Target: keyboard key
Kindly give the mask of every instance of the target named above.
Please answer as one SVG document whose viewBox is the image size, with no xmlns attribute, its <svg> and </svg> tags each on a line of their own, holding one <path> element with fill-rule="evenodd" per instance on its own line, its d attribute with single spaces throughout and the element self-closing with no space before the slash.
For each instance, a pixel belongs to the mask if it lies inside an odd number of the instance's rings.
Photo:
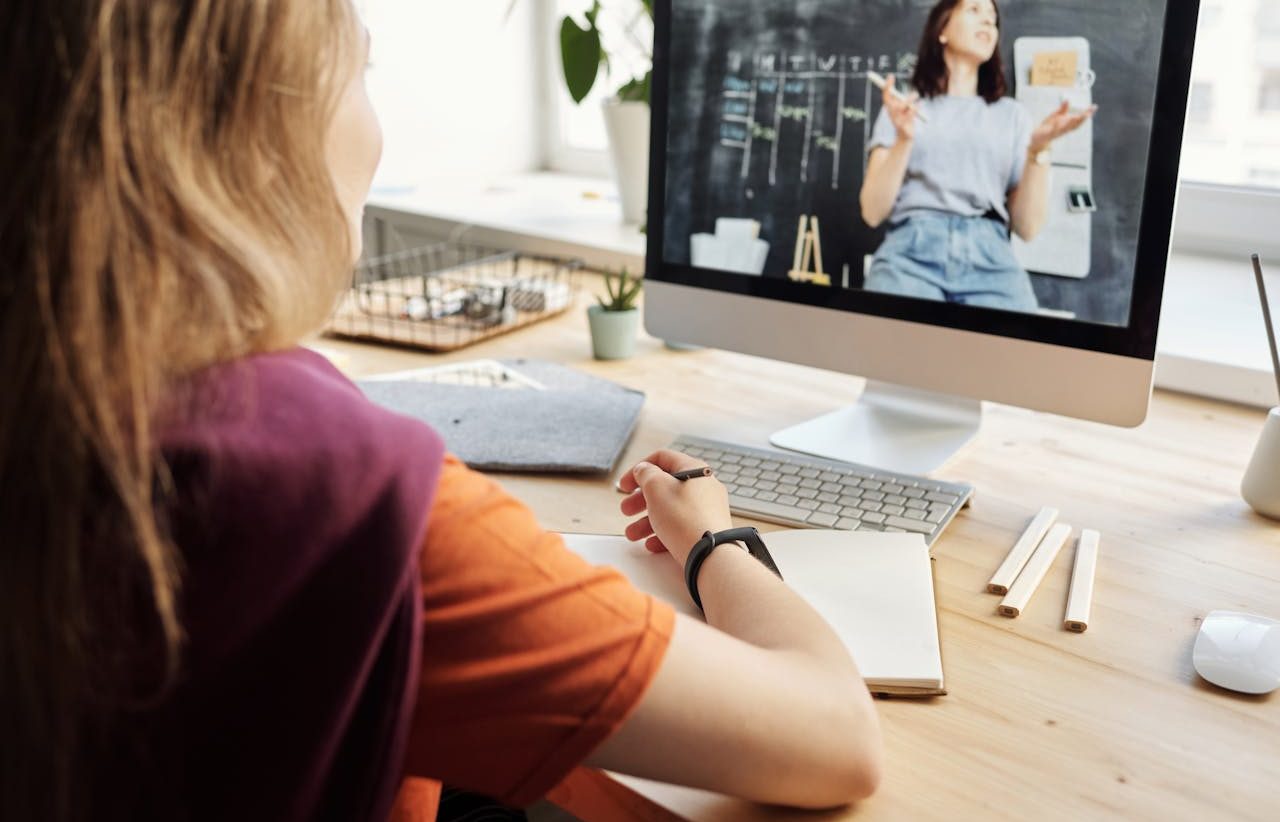
<svg viewBox="0 0 1280 822">
<path fill-rule="evenodd" d="M 783 464 L 778 469 L 780 473 L 791 476 L 798 475 L 800 470 L 800 467 L 790 464 Z"/>
<path fill-rule="evenodd" d="M 897 527 L 909 531 L 925 534 L 930 534 L 935 529 L 932 524 L 917 521 L 896 516 L 891 516 L 886 519 L 886 525 Z"/>
<path fill-rule="evenodd" d="M 813 525 L 820 527 L 830 527 L 835 525 L 837 521 L 837 517 L 831 514 L 825 513 L 815 513 L 808 518 L 807 523 Z"/>
<path fill-rule="evenodd" d="M 795 495 L 801 499 L 816 500 L 818 492 L 816 490 L 807 488 L 802 488 L 797 491 Z"/>
<path fill-rule="evenodd" d="M 926 512 L 916 509 L 907 509 L 903 515 L 905 518 L 915 520 L 925 520 Z"/>
<path fill-rule="evenodd" d="M 780 480 L 782 476 L 777 470 L 763 470 L 763 468 L 759 478 L 775 482 Z"/>
<path fill-rule="evenodd" d="M 812 478 L 801 479 L 800 486 L 802 488 L 807 488 L 816 490 L 820 489 L 822 485 L 819 480 Z"/>
<path fill-rule="evenodd" d="M 870 491 L 863 494 L 863 499 L 872 502 L 883 502 L 886 495 L 877 491 Z"/>
<path fill-rule="evenodd" d="M 741 460 L 740 464 L 746 467 L 755 467 L 760 465 L 761 461 L 760 459 L 752 457 L 746 457 Z"/>
<path fill-rule="evenodd" d="M 838 501 L 843 505 L 850 506 L 856 506 L 860 500 L 860 493 L 846 493 L 845 495 L 840 497 Z"/>
<path fill-rule="evenodd" d="M 959 502 L 960 498 L 950 494 L 935 492 L 926 494 L 926 499 L 932 502 L 949 505 L 954 505 Z"/>
<path fill-rule="evenodd" d="M 811 511 L 816 511 L 820 504 L 815 500 L 805 499 L 801 499 L 797 506 L 799 508 Z"/>
<path fill-rule="evenodd" d="M 928 511 L 928 505 L 923 500 L 917 499 L 908 499 L 905 506 L 909 509 L 917 509 L 921 511 Z"/>
<path fill-rule="evenodd" d="M 806 479 L 816 479 L 820 474 L 819 470 L 812 468 L 804 468 L 799 471 L 799 476 Z"/>
<path fill-rule="evenodd" d="M 827 503 L 835 503 L 839 498 L 837 495 L 829 493 L 821 493 L 816 497 L 820 502 Z"/>
<path fill-rule="evenodd" d="M 946 519 L 949 509 L 944 510 L 936 510 L 928 512 L 925 518 L 926 521 L 932 523 L 937 524 L 942 522 Z"/>
<path fill-rule="evenodd" d="M 862 509 L 855 507 L 842 507 L 842 516 L 857 519 L 861 519 L 864 512 Z"/>
<path fill-rule="evenodd" d="M 831 471 L 827 471 L 820 474 L 819 478 L 825 482 L 837 482 L 842 478 L 840 474 Z"/>
<path fill-rule="evenodd" d="M 886 504 L 880 509 L 882 513 L 890 515 L 902 515 L 906 509 L 899 505 Z"/>
<path fill-rule="evenodd" d="M 869 500 L 864 500 L 859 503 L 858 507 L 865 511 L 878 512 L 882 506 L 882 503 Z"/>
<path fill-rule="evenodd" d="M 730 507 L 748 509 L 765 517 L 787 520 L 798 523 L 804 522 L 810 511 L 800 510 L 788 505 L 738 498 L 730 496 Z"/>
<path fill-rule="evenodd" d="M 777 486 L 776 489 L 780 495 L 794 495 L 799 490 L 799 486 L 794 484 L 788 484 L 784 483 Z"/>
<path fill-rule="evenodd" d="M 758 468 L 743 467 L 739 472 L 739 475 L 745 477 L 750 477 L 754 478 L 760 476 L 761 472 Z"/>
<path fill-rule="evenodd" d="M 797 505 L 799 501 L 799 497 L 792 495 L 781 495 L 781 493 L 776 501 L 780 505 L 793 507 Z"/>
<path fill-rule="evenodd" d="M 857 530 L 860 525 L 860 520 L 845 517 L 840 519 L 835 523 L 834 528 L 841 530 Z"/>
<path fill-rule="evenodd" d="M 907 501 L 905 497 L 897 494 L 891 494 L 886 497 L 884 501 L 889 504 L 903 506 Z"/>
<path fill-rule="evenodd" d="M 759 467 L 764 471 L 771 471 L 775 472 L 779 470 L 781 466 L 780 462 L 769 460 L 761 462 Z"/>
<path fill-rule="evenodd" d="M 885 515 L 873 512 L 869 512 L 863 515 L 862 520 L 863 523 L 876 524 L 884 523 L 886 519 Z"/>
<path fill-rule="evenodd" d="M 921 500 L 925 495 L 925 491 L 919 488 L 907 488 L 901 494 L 911 500 Z"/>
<path fill-rule="evenodd" d="M 758 500 L 770 502 L 777 500 L 779 495 L 773 491 L 759 491 L 754 498 Z"/>
<path fill-rule="evenodd" d="M 886 525 L 883 530 L 887 533 L 905 533 L 904 529 Z"/>
<path fill-rule="evenodd" d="M 832 503 L 824 503 L 819 506 L 818 510 L 822 512 L 837 515 L 841 513 L 841 507 Z"/>
<path fill-rule="evenodd" d="M 905 487 L 897 483 L 888 483 L 881 488 L 885 493 L 893 495 L 900 495 L 905 489 Z"/>
<path fill-rule="evenodd" d="M 860 484 L 864 490 L 873 491 L 878 491 L 883 487 L 883 483 L 873 480 L 863 480 Z"/>
<path fill-rule="evenodd" d="M 752 488 L 739 488 L 734 492 L 736 496 L 747 498 L 755 498 L 757 495 L 757 491 Z"/>
<path fill-rule="evenodd" d="M 740 477 L 737 483 L 740 488 L 747 488 L 754 487 L 756 480 L 749 477 Z"/>
</svg>

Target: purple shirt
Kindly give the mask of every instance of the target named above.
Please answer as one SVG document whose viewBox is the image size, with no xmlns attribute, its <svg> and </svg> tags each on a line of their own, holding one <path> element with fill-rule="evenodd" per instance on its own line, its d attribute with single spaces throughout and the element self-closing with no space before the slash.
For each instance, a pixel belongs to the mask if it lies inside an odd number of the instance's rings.
<svg viewBox="0 0 1280 822">
<path fill-rule="evenodd" d="M 182 394 L 159 439 L 174 476 L 176 494 L 166 509 L 184 564 L 181 618 L 187 634 L 181 679 L 147 738 L 169 792 L 193 819 L 385 819 L 398 788 L 418 681 L 421 609 L 417 559 L 445 451 L 438 435 L 422 424 L 375 407 L 320 355 L 297 349 L 244 359 L 203 372 Z"/>
</svg>

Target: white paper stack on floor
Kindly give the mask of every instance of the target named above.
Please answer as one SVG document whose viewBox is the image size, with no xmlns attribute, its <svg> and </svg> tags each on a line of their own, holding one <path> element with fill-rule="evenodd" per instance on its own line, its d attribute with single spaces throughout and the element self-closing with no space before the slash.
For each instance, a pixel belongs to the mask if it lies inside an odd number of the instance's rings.
<svg viewBox="0 0 1280 822">
<path fill-rule="evenodd" d="M 927 546 L 919 535 L 804 529 L 767 533 L 763 537 L 785 581 L 823 616 L 845 643 L 873 693 L 902 696 L 931 696 L 945 693 L 934 594 L 932 567 Z M 652 555 L 640 545 L 628 542 L 625 537 L 565 534 L 568 547 L 594 564 L 614 566 L 639 588 L 674 605 L 679 612 L 702 618 L 687 592 L 681 570 L 669 555 Z"/>
</svg>

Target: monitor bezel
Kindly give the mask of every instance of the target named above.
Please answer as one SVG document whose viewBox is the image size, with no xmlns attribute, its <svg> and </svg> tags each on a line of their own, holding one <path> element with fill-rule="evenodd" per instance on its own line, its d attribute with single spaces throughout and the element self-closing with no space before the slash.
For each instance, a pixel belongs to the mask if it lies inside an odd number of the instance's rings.
<svg viewBox="0 0 1280 822">
<path fill-rule="evenodd" d="M 667 166 L 669 55 L 672 0 L 655 0 L 646 275 L 648 279 L 714 291 L 893 319 L 1153 361 L 1178 188 L 1178 174 L 1200 0 L 1167 0 L 1136 255 L 1133 289 L 1127 326 L 1123 326 L 930 301 L 873 292 L 819 287 L 778 278 L 743 275 L 664 261 Z"/>
</svg>

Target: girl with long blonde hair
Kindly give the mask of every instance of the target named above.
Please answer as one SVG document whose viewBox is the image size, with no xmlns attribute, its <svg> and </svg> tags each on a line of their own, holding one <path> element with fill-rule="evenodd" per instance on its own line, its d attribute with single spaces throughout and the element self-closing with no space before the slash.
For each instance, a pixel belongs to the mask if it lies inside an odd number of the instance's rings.
<svg viewBox="0 0 1280 822">
<path fill-rule="evenodd" d="M 448 456 L 435 431 L 374 407 L 325 360 L 297 346 L 329 313 L 360 251 L 361 208 L 380 154 L 381 136 L 362 81 L 369 40 L 348 0 L 8 0 L 0 10 L 9 68 L 0 78 L 0 382 L 0 818 L 11 820 L 116 819 L 379 819 L 413 809 L 432 813 L 441 781 L 485 793 L 517 807 L 536 799 L 582 762 L 773 802 L 816 808 L 846 802 L 874 791 L 880 767 L 879 731 L 865 686 L 839 640 L 809 608 L 745 553 L 720 548 L 703 563 L 698 583 L 710 628 L 638 593 L 614 572 L 586 565 L 495 484 Z M 680 484 L 667 473 L 699 464 L 687 456 L 659 451 L 624 476 L 627 534 L 682 563 L 701 534 L 730 525 L 725 489 L 714 479 Z"/>
</svg>

